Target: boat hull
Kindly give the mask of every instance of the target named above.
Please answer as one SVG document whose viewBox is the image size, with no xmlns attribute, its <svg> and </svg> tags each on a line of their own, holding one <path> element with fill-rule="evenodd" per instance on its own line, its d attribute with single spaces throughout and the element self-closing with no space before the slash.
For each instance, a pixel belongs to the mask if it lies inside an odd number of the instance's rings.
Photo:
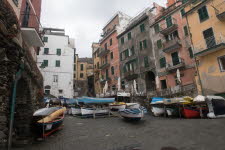
<svg viewBox="0 0 225 150">
<path fill-rule="evenodd" d="M 187 108 L 183 108 L 182 112 L 184 117 L 189 119 L 192 118 L 200 118 L 200 111 L 197 109 Z"/>
<path fill-rule="evenodd" d="M 126 109 L 124 110 L 119 112 L 122 117 L 128 120 L 141 120 L 144 116 L 144 112 L 139 109 Z"/>
<path fill-rule="evenodd" d="M 71 111 L 72 115 L 81 115 L 81 108 L 73 108 L 72 106 Z"/>
<path fill-rule="evenodd" d="M 107 115 L 109 112 L 109 110 L 105 109 L 96 109 L 96 110 L 92 108 L 81 108 L 81 112 L 82 116 L 93 116 L 95 114 L 97 116 L 103 115 Z"/>
<path fill-rule="evenodd" d="M 115 105 L 117 104 L 114 105 L 110 105 L 110 109 L 114 111 L 123 110 L 127 107 L 126 106 L 125 104 L 119 105 Z"/>
<path fill-rule="evenodd" d="M 152 107 L 152 111 L 155 117 L 156 116 L 160 116 L 164 114 L 164 108 L 156 107 Z"/>
<path fill-rule="evenodd" d="M 126 104 L 128 109 L 140 108 L 140 104 L 136 103 L 128 103 Z"/>
</svg>

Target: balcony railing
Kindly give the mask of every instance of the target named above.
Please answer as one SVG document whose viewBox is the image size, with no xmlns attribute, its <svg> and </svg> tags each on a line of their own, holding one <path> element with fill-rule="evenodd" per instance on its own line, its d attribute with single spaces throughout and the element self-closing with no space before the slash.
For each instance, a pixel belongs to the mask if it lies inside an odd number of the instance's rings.
<svg viewBox="0 0 225 150">
<path fill-rule="evenodd" d="M 108 63 L 103 64 L 101 67 L 100 65 L 100 69 L 104 69 L 110 66 L 110 64 Z"/>
<path fill-rule="evenodd" d="M 219 4 L 216 6 L 215 7 L 215 11 L 218 19 L 222 21 L 225 21 L 225 1 L 223 1 L 223 2 Z"/>
<path fill-rule="evenodd" d="M 194 45 L 194 52 L 195 56 L 203 56 L 208 54 L 225 48 L 225 36 L 224 36 L 221 34 L 213 36 L 212 36 L 203 40 L 202 39 L 199 43 L 195 44 Z"/>
<path fill-rule="evenodd" d="M 171 18 L 170 22 L 171 21 L 170 23 L 169 23 L 165 21 L 165 22 L 160 25 L 160 32 L 165 35 L 170 33 L 178 28 L 177 21 L 175 18 Z"/>
<path fill-rule="evenodd" d="M 100 49 L 100 51 L 98 55 L 98 57 L 102 57 L 106 55 L 111 51 L 107 49 L 108 50 L 104 49 Z"/>
<path fill-rule="evenodd" d="M 109 77 L 105 77 L 107 78 L 100 78 L 100 82 L 101 84 L 105 84 L 106 81 L 111 81 L 111 78 Z"/>
<path fill-rule="evenodd" d="M 181 48 L 182 44 L 181 46 L 181 42 L 179 38 L 175 38 L 175 39 L 168 41 L 166 41 L 163 45 L 164 49 L 163 47 L 163 52 L 168 53 L 169 53 L 174 50 L 177 49 Z"/>
<path fill-rule="evenodd" d="M 177 59 L 173 59 L 172 62 L 166 64 L 166 70 L 168 71 L 172 71 L 176 70 L 185 66 L 184 60 L 181 58 L 175 58 Z"/>
<path fill-rule="evenodd" d="M 128 80 L 128 81 L 133 80 L 137 78 L 138 78 L 138 74 L 134 71 L 129 71 L 125 73 L 124 74 L 124 78 Z"/>
</svg>

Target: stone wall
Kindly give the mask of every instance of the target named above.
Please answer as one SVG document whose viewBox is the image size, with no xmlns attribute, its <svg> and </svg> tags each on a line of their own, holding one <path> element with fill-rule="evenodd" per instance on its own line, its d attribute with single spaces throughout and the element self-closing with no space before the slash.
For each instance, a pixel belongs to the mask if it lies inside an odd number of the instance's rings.
<svg viewBox="0 0 225 150">
<path fill-rule="evenodd" d="M 9 123 L 12 92 L 16 74 L 21 68 L 22 70 L 21 66 L 24 66 L 21 78 L 18 82 L 17 89 L 16 103 L 15 110 L 15 117 L 13 133 L 13 141 L 20 139 L 30 139 L 31 135 L 31 125 L 32 115 L 35 110 L 41 106 L 41 100 L 43 97 L 43 79 L 28 49 L 25 44 L 19 44 L 22 40 L 20 35 L 20 31 L 18 21 L 12 9 L 8 3 L 4 0 L 0 0 L 0 58 L 0 147 L 5 146 L 7 142 L 8 136 L 8 132 Z"/>
</svg>

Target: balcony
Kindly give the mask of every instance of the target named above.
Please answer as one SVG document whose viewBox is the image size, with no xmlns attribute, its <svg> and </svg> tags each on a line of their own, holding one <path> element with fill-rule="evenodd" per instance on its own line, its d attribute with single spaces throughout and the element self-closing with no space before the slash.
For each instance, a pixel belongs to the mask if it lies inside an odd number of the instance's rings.
<svg viewBox="0 0 225 150">
<path fill-rule="evenodd" d="M 102 65 L 101 64 L 100 69 L 104 69 L 110 66 L 110 64 L 108 63 L 106 63 Z"/>
<path fill-rule="evenodd" d="M 162 24 L 160 26 L 160 33 L 166 35 L 176 30 L 178 27 L 176 19 L 172 18 L 171 21 L 171 23 L 167 23 L 166 21 Z"/>
<path fill-rule="evenodd" d="M 101 34 L 102 39 L 99 41 L 101 42 L 105 40 L 105 39 L 115 31 L 116 31 L 117 27 L 116 24 L 112 29 L 108 29 L 108 30 Z"/>
<path fill-rule="evenodd" d="M 194 55 L 197 56 L 204 56 L 209 54 L 220 50 L 225 49 L 225 36 L 222 35 L 222 34 L 218 34 L 214 36 L 212 36 L 203 40 L 200 40 L 200 42 L 194 45 Z"/>
<path fill-rule="evenodd" d="M 223 1 L 223 2 L 219 4 L 217 6 L 216 5 L 214 9 L 215 9 L 216 14 L 217 18 L 221 21 L 225 21 L 225 1 Z"/>
<path fill-rule="evenodd" d="M 106 81 L 111 81 L 111 78 L 107 77 L 105 79 L 101 78 L 100 77 L 100 82 L 101 84 L 105 84 Z"/>
<path fill-rule="evenodd" d="M 185 64 L 183 59 L 181 58 L 176 58 L 178 59 L 173 59 L 171 63 L 167 63 L 166 67 L 166 71 L 171 72 L 176 71 L 178 69 L 185 67 Z"/>
<path fill-rule="evenodd" d="M 124 78 L 129 81 L 132 80 L 137 79 L 138 78 L 138 74 L 136 73 L 134 72 L 136 71 L 127 71 L 129 72 L 124 73 Z"/>
<path fill-rule="evenodd" d="M 111 51 L 107 49 L 108 50 L 102 49 L 101 49 L 98 55 L 98 57 L 102 57 L 106 55 Z"/>
<path fill-rule="evenodd" d="M 175 39 L 168 41 L 166 41 L 163 45 L 164 49 L 163 47 L 163 52 L 165 53 L 169 53 L 173 51 L 174 50 L 181 48 L 182 44 L 181 46 L 181 42 L 180 39 L 176 38 Z"/>
</svg>

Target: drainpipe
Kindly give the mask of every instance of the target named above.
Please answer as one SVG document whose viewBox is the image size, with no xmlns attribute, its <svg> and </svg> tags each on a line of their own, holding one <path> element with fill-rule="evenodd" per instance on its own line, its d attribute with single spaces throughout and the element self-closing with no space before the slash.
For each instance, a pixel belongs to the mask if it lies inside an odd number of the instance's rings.
<svg viewBox="0 0 225 150">
<path fill-rule="evenodd" d="M 198 66 L 196 57 L 194 55 L 195 62 L 195 66 L 197 70 L 198 80 L 200 85 L 201 93 L 203 96 L 205 95 L 204 92 L 201 79 Z M 185 16 L 187 22 L 188 30 L 190 37 L 191 41 L 190 39 L 191 43 L 193 52 L 194 52 L 193 42 L 192 35 L 190 31 L 190 28 L 189 23 L 187 17 L 187 13 Z M 196 84 L 197 86 L 197 83 Z"/>
<path fill-rule="evenodd" d="M 10 114 L 10 121 L 9 128 L 8 143 L 8 150 L 10 150 L 12 145 L 12 133 L 14 121 L 14 117 L 15 109 L 16 98 L 17 84 L 19 80 L 21 77 L 22 73 L 24 69 L 24 64 L 21 64 L 18 72 L 16 73 L 15 80 L 13 84 L 13 91 L 11 103 Z"/>
</svg>

